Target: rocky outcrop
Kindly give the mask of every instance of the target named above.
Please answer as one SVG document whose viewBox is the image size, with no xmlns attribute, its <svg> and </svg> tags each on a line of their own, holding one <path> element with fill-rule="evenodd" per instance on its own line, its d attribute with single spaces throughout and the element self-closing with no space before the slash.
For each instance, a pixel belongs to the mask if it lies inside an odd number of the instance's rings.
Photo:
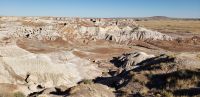
<svg viewBox="0 0 200 97">
<path fill-rule="evenodd" d="M 54 88 L 49 88 L 37 93 L 32 93 L 34 94 L 29 95 L 29 97 L 115 97 L 115 94 L 113 93 L 114 89 L 113 89 L 101 84 L 97 84 L 96 82 L 96 84 L 92 83 L 88 84 L 90 83 L 84 84 L 85 83 L 82 83 L 78 84 L 78 85 L 68 89 L 63 89 L 58 87 Z"/>
<path fill-rule="evenodd" d="M 80 33 L 81 37 L 88 36 L 90 36 L 97 39 L 101 39 L 113 41 L 119 43 L 128 43 L 132 41 L 133 40 L 164 40 L 170 40 L 174 39 L 172 37 L 165 34 L 159 33 L 161 32 L 153 31 L 149 30 L 142 27 L 130 27 L 128 26 L 120 28 L 121 27 L 115 26 L 109 26 L 104 28 L 100 27 L 82 27 L 84 26 L 80 27 L 78 32 Z"/>
<path fill-rule="evenodd" d="M 110 61 L 113 63 L 118 67 L 120 67 L 126 70 L 127 71 L 135 68 L 139 66 L 138 65 L 139 63 L 151 58 L 156 57 L 153 55 L 149 55 L 143 52 L 134 52 L 132 53 L 124 54 L 121 56 L 117 57 Z"/>
<path fill-rule="evenodd" d="M 112 89 L 104 85 L 98 84 L 81 84 L 77 86 L 72 88 L 70 91 L 70 96 L 68 97 L 115 97 L 115 96 Z"/>
<path fill-rule="evenodd" d="M 7 34 L 15 38 L 26 38 L 42 40 L 54 40 L 57 38 L 61 37 L 65 40 L 71 39 L 74 35 L 73 39 L 88 38 L 98 39 L 109 40 L 119 43 L 125 43 L 127 44 L 133 40 L 149 40 L 147 39 L 154 40 L 171 40 L 174 38 L 173 37 L 163 34 L 159 32 L 146 29 L 147 28 L 140 27 L 132 20 L 126 19 L 128 20 L 114 19 L 107 20 L 101 19 L 91 19 L 93 20 L 87 19 L 73 19 L 73 18 L 66 21 L 64 21 L 65 19 L 63 21 L 51 20 L 44 20 L 40 19 L 36 21 L 37 20 L 29 18 L 25 20 L 20 20 L 20 19 L 17 21 L 7 22 L 1 25 L 3 28 L 1 32 L 8 32 Z"/>
</svg>

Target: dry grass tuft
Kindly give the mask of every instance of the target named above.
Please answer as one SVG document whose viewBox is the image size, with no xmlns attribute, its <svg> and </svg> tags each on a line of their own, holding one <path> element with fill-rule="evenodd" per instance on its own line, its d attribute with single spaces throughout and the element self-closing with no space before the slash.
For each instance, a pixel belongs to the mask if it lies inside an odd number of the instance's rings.
<svg viewBox="0 0 200 97">
<path fill-rule="evenodd" d="M 155 30 L 162 32 L 166 32 L 179 33 L 200 33 L 200 21 L 188 20 L 149 20 L 147 21 L 137 21 L 138 24 L 147 28 Z"/>
</svg>

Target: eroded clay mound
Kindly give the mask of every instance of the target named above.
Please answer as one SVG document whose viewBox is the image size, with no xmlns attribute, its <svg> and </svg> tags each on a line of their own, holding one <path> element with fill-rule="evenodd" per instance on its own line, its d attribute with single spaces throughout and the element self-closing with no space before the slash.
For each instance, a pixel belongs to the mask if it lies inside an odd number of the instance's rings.
<svg viewBox="0 0 200 97">
<path fill-rule="evenodd" d="M 0 47 L 0 56 L 1 54 L 0 61 L 1 65 L 0 66 L 0 83 L 21 84 L 26 84 L 28 89 L 33 92 L 33 91 L 37 91 L 42 89 L 45 88 L 58 86 L 63 85 L 69 87 L 75 86 L 77 82 L 78 82 L 84 79 L 93 79 L 98 76 L 101 76 L 101 69 L 98 68 L 96 64 L 94 64 L 87 60 L 83 59 L 80 58 L 74 55 L 69 51 L 51 52 L 53 53 L 43 54 L 38 54 L 30 53 L 20 48 L 15 45 L 12 45 L 8 46 Z M 39 86 L 40 88 L 37 87 Z"/>
<path fill-rule="evenodd" d="M 25 38 L 43 40 L 54 40 L 58 38 L 63 38 L 64 40 L 77 39 L 83 38 L 92 39 L 98 39 L 111 40 L 118 43 L 128 43 L 132 40 L 145 40 L 149 39 L 154 40 L 171 40 L 174 38 L 170 36 L 159 32 L 146 29 L 142 27 L 140 27 L 130 19 L 131 20 L 119 20 L 121 19 L 109 21 L 111 20 L 101 20 L 93 22 L 93 20 L 83 19 L 78 20 L 74 19 L 70 19 L 66 21 L 58 21 L 51 19 L 44 20 L 39 18 L 36 21 L 34 18 L 20 19 L 19 17 L 19 20 L 12 20 L 8 22 L 3 23 L 1 26 L 3 27 L 1 32 L 5 33 L 9 36 L 15 38 Z"/>
<path fill-rule="evenodd" d="M 127 26 L 125 27 L 114 26 L 102 27 L 89 27 L 81 26 L 79 29 L 79 33 L 80 37 L 84 37 L 89 36 L 96 39 L 100 39 L 109 40 L 119 43 L 128 43 L 132 41 L 133 40 L 149 40 L 147 39 L 154 40 L 173 40 L 173 37 L 170 36 L 165 34 L 159 33 L 161 32 L 153 31 L 149 30 L 142 27 L 136 27 L 138 26 L 132 27 Z"/>
</svg>

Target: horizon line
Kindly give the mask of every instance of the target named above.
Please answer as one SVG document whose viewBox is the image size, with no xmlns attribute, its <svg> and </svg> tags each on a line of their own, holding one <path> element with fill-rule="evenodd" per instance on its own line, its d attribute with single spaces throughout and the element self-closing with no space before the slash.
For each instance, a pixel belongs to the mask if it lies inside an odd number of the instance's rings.
<svg viewBox="0 0 200 97">
<path fill-rule="evenodd" d="M 115 16 L 111 17 L 97 17 L 93 16 L 95 17 L 87 16 L 47 16 L 43 15 L 39 16 L 34 15 L 36 16 L 32 15 L 34 16 L 29 15 L 31 16 L 27 15 L 29 16 L 23 16 L 15 15 L 17 16 L 7 15 L 0 15 L 0 17 L 56 17 L 54 18 L 58 17 L 73 18 L 146 18 L 161 17 L 167 18 L 171 19 L 169 18 L 174 19 L 200 19 L 200 17 L 177 17 L 163 16 L 156 15 L 154 16 L 138 16 L 140 17 L 132 16 L 126 16 L 128 17 L 120 16 L 122 17 L 118 16 L 113 17 Z"/>
</svg>

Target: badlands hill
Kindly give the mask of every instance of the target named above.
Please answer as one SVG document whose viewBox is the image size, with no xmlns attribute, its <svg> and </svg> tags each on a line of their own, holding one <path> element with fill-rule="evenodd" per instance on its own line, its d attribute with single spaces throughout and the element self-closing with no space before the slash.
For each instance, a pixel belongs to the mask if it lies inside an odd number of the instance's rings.
<svg viewBox="0 0 200 97">
<path fill-rule="evenodd" d="M 200 95 L 199 84 L 200 74 L 199 70 L 200 66 L 200 36 L 183 37 L 182 35 L 168 34 L 148 29 L 137 24 L 134 19 L 119 19 L 97 18 L 76 18 L 54 17 L 0 17 L 0 97 L 55 97 L 130 97 L 135 96 L 140 97 L 165 96 L 169 97 L 174 96 L 196 96 Z"/>
</svg>

